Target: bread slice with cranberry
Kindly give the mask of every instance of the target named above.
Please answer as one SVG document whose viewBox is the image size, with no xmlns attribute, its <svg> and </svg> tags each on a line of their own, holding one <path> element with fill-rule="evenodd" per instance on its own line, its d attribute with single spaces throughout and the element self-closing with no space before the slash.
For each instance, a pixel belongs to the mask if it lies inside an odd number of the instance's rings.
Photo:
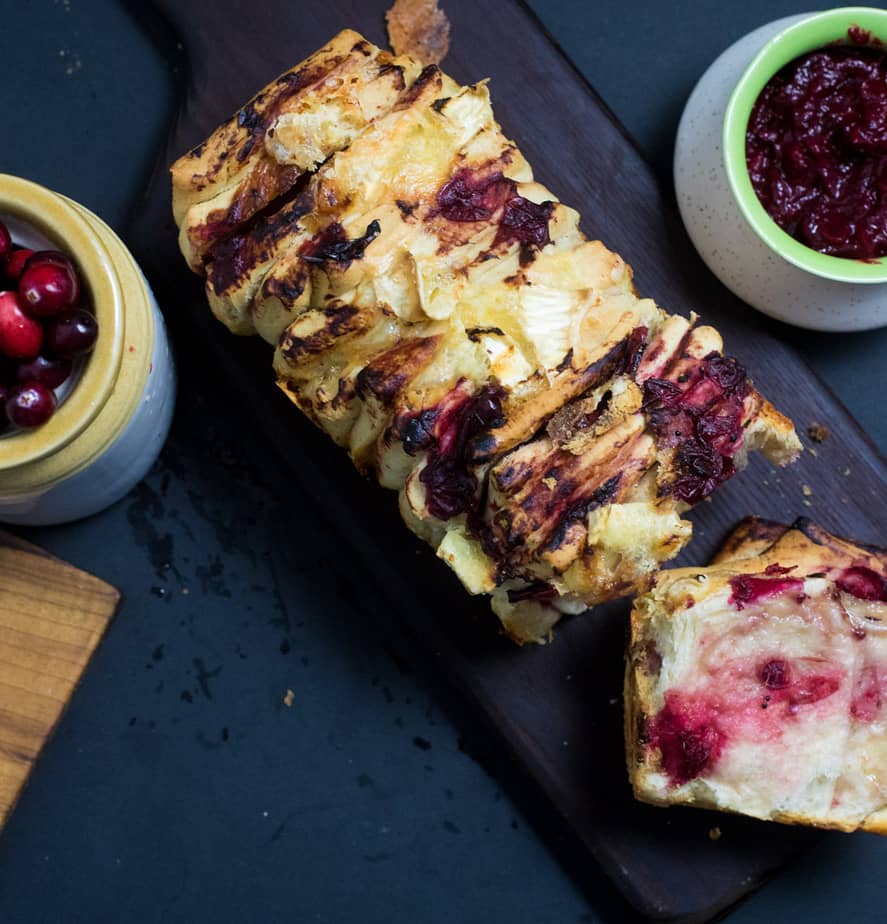
<svg viewBox="0 0 887 924">
<path fill-rule="evenodd" d="M 733 812 L 773 821 L 851 831 L 861 829 L 887 835 L 887 552 L 836 538 L 806 518 L 789 527 L 751 517 L 738 526 L 710 567 L 664 570 L 656 576 L 652 589 L 638 597 L 633 608 L 625 683 L 625 728 L 628 771 L 637 799 L 659 805 L 687 805 Z"/>
</svg>

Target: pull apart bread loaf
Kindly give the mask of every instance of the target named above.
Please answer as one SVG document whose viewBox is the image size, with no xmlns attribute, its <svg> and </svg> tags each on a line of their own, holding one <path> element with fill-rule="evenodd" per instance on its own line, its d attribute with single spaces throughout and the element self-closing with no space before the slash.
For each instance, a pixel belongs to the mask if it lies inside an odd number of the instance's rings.
<svg viewBox="0 0 887 924">
<path fill-rule="evenodd" d="M 806 519 L 790 527 L 751 518 L 743 523 L 711 567 L 660 571 L 651 590 L 637 598 L 632 615 L 625 690 L 628 769 L 638 799 L 658 804 L 685 804 L 730 811 L 781 822 L 887 833 L 887 551 L 864 548 L 834 537 Z"/>
<path fill-rule="evenodd" d="M 279 386 L 299 408 L 385 486 L 398 491 L 404 520 L 451 566 L 471 594 L 490 593 L 494 611 L 515 641 L 544 640 L 560 616 L 644 587 L 659 563 L 674 556 L 690 538 L 691 526 L 680 515 L 734 474 L 754 448 L 783 465 L 801 449 L 791 424 L 756 392 L 738 361 L 722 356 L 722 340 L 714 329 L 665 312 L 633 291 L 631 270 L 618 255 L 580 233 L 577 214 L 534 180 L 530 166 L 494 120 L 486 85 L 460 86 L 442 72 L 381 50 L 347 30 L 305 62 L 278 78 L 172 168 L 175 213 L 183 253 L 192 269 L 205 275 L 210 308 L 236 334 L 258 333 L 275 346 L 274 365 Z"/>
</svg>

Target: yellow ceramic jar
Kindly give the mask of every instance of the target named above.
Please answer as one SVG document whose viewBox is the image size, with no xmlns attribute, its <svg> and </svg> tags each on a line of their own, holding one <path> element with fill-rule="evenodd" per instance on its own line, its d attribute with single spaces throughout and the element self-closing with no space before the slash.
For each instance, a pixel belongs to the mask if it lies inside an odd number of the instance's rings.
<svg viewBox="0 0 887 924">
<path fill-rule="evenodd" d="M 137 264 L 114 232 L 94 214 L 63 196 L 27 180 L 0 174 L 0 219 L 7 225 L 15 242 L 36 249 L 56 249 L 68 255 L 78 268 L 86 302 L 95 313 L 99 330 L 95 348 L 75 369 L 72 380 L 58 391 L 61 400 L 55 414 L 42 426 L 29 430 L 10 430 L 0 436 L 0 521 L 33 525 L 63 522 L 92 514 L 121 498 L 150 468 L 165 441 L 171 420 L 175 394 L 174 368 L 162 317 L 153 296 Z"/>
</svg>

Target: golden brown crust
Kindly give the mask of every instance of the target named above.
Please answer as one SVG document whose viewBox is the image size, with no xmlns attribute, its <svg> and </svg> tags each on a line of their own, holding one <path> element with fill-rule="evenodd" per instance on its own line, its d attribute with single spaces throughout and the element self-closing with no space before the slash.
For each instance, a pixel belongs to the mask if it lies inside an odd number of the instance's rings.
<svg viewBox="0 0 887 924">
<path fill-rule="evenodd" d="M 584 238 L 577 214 L 533 178 L 531 167 L 495 121 L 485 82 L 461 87 L 434 65 L 386 63 L 385 54 L 347 31 L 299 67 L 285 83 L 301 88 L 279 101 L 270 87 L 209 139 L 205 150 L 174 166 L 182 251 L 193 265 L 207 269 L 207 291 L 212 311 L 237 334 L 256 331 L 275 346 L 274 369 L 286 395 L 384 486 L 397 490 L 407 524 L 436 547 L 472 593 L 488 591 L 505 630 L 520 641 L 544 640 L 559 616 L 645 587 L 654 569 L 689 541 L 692 526 L 681 515 L 744 465 L 745 452 L 759 442 L 780 463 L 794 457 L 796 436 L 784 419 L 769 410 L 737 361 L 722 356 L 722 339 L 714 328 L 667 314 L 635 291 L 630 267 L 602 243 Z M 274 198 L 270 162 L 306 170 L 291 192 Z M 192 182 L 201 162 L 221 164 L 211 198 L 199 202 Z M 372 97 L 372 111 L 341 88 L 345 76 Z M 247 154 L 234 172 L 225 144 Z M 239 191 L 247 183 L 257 209 L 242 207 Z M 225 207 L 221 232 L 214 224 L 216 207 Z M 242 130 L 247 123 L 255 128 L 252 146 Z"/>
<path fill-rule="evenodd" d="M 378 112 L 388 108 L 417 72 L 417 64 L 407 59 L 395 59 L 352 30 L 343 30 L 331 42 L 266 86 L 199 145 L 178 159 L 171 168 L 174 218 L 181 229 L 180 243 L 190 267 L 198 273 L 214 246 L 231 235 L 278 198 L 293 189 L 300 177 L 330 153 L 344 146 Z M 330 110 L 323 129 L 330 137 L 306 139 L 302 119 L 320 98 Z"/>
<path fill-rule="evenodd" d="M 788 532 L 791 527 L 782 523 L 754 516 L 750 516 L 743 519 L 729 534 L 711 561 L 711 566 L 739 559 L 753 558 L 763 553 Z"/>
<path fill-rule="evenodd" d="M 813 573 L 817 571 L 829 571 L 859 565 L 866 566 L 882 574 L 887 574 L 887 550 L 865 545 L 833 535 L 807 517 L 800 517 L 760 553 L 761 563 L 766 567 L 783 563 L 782 558 L 789 564 L 795 564 L 800 573 Z"/>
<path fill-rule="evenodd" d="M 865 831 L 876 834 L 887 835 L 887 810 L 880 809 L 858 823 L 848 823 L 805 813 L 780 812 L 773 814 L 766 819 L 759 819 L 776 823 L 794 826 L 813 827 L 823 830 L 832 830 L 844 833 L 852 833 L 856 831 Z M 658 799 L 648 791 L 634 783 L 633 794 L 638 801 L 660 808 L 668 808 L 678 804 L 688 807 L 721 812 L 731 815 L 744 815 L 741 811 L 720 805 L 713 801 L 704 799 L 688 800 L 678 803 L 665 799 Z"/>
<path fill-rule="evenodd" d="M 726 539 L 707 569 L 690 567 L 660 572 L 657 578 L 658 587 L 663 588 L 701 572 L 707 573 L 717 580 L 726 579 L 737 573 L 761 573 L 768 567 L 795 565 L 798 574 L 826 573 L 854 566 L 868 567 L 887 578 L 887 550 L 835 536 L 808 518 L 802 517 L 788 525 L 752 516 L 742 520 Z"/>
<path fill-rule="evenodd" d="M 887 807 L 868 816 L 859 827 L 863 830 L 880 835 L 887 835 Z"/>
<path fill-rule="evenodd" d="M 299 64 L 283 73 L 254 96 L 205 140 L 177 160 L 171 168 L 173 191 L 173 212 L 177 222 L 181 223 L 190 205 L 208 200 L 230 182 L 249 172 L 248 166 L 258 166 L 263 160 L 262 151 L 265 134 L 268 128 L 268 116 L 279 111 L 283 104 L 306 87 L 320 81 L 348 56 L 353 48 L 370 47 L 359 34 L 351 30 L 343 30 L 327 44 Z M 247 165 L 247 160 L 257 163 Z"/>
</svg>

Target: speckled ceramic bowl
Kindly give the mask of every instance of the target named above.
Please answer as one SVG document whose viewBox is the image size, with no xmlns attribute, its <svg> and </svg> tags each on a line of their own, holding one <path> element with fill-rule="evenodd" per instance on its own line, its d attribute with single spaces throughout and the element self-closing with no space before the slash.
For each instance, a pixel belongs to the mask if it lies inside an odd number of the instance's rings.
<svg viewBox="0 0 887 924">
<path fill-rule="evenodd" d="M 836 281 L 800 268 L 762 240 L 745 217 L 728 180 L 722 143 L 727 105 L 746 69 L 768 42 L 791 27 L 812 17 L 801 15 L 773 21 L 744 36 L 722 53 L 702 76 L 688 100 L 678 128 L 674 159 L 674 179 L 678 206 L 689 235 L 704 262 L 727 287 L 746 302 L 766 314 L 796 326 L 825 331 L 860 331 L 887 325 L 887 285 Z"/>
<path fill-rule="evenodd" d="M 29 430 L 10 430 L 0 436 L 0 521 L 33 525 L 63 522 L 92 514 L 120 498 L 146 473 L 166 439 L 174 403 L 175 377 L 162 317 L 139 267 L 116 235 L 97 216 L 67 198 L 27 180 L 0 174 L 0 218 L 9 228 L 15 241 L 35 249 L 57 249 L 69 255 L 77 265 L 88 301 L 98 320 L 99 332 L 94 350 L 79 364 L 61 396 L 59 408 L 45 425 Z"/>
</svg>

